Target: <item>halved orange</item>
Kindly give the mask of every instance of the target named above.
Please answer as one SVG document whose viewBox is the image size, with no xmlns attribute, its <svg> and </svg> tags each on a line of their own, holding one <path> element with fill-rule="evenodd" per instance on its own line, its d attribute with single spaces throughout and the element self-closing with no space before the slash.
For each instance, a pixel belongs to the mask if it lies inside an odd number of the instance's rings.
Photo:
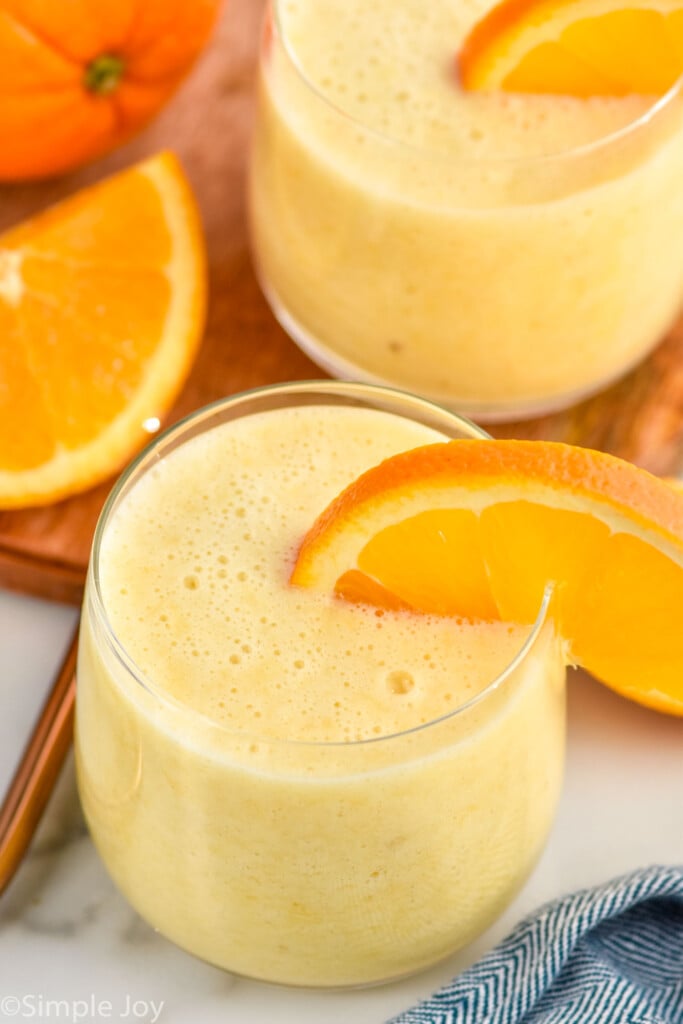
<svg viewBox="0 0 683 1024">
<path fill-rule="evenodd" d="M 205 311 L 206 279 L 204 242 L 194 197 L 177 160 L 167 152 L 69 198 L 61 204 L 0 235 L 0 509 L 46 503 L 86 488 L 116 471 L 155 431 L 186 377 L 201 338 Z"/>
<path fill-rule="evenodd" d="M 512 92 L 553 93 L 582 97 L 599 96 L 622 96 L 630 94 L 663 95 L 683 73 L 683 3 L 679 0 L 566 0 L 503 0 L 474 25 L 459 53 L 459 67 L 462 84 L 468 90 L 503 90 Z"/>
<path fill-rule="evenodd" d="M 302 542 L 290 582 L 381 607 L 478 619 L 530 623 L 536 619 L 547 583 L 555 585 L 552 612 L 567 646 L 568 662 L 579 664 L 620 693 L 651 707 L 683 716 L 683 494 L 635 466 L 603 453 L 552 442 L 461 440 L 415 449 L 387 460 L 355 480 L 319 517 Z"/>
</svg>

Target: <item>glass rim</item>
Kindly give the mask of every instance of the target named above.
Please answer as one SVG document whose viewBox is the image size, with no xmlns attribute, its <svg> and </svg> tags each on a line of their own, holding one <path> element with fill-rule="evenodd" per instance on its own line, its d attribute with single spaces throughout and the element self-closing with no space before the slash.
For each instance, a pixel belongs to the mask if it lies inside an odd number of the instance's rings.
<svg viewBox="0 0 683 1024">
<path fill-rule="evenodd" d="M 683 73 L 663 95 L 656 97 L 643 113 L 619 128 L 587 143 L 549 153 L 529 156 L 456 157 L 459 166 L 478 167 L 485 166 L 506 169 L 541 167 L 564 161 L 587 158 L 621 143 L 648 127 L 673 105 L 683 92 Z M 336 103 L 314 82 L 306 71 L 282 24 L 280 9 L 285 0 L 270 0 L 265 15 L 267 24 L 268 10 L 272 12 L 272 25 L 287 58 L 303 85 L 332 112 L 383 144 L 392 146 L 418 155 L 450 161 L 454 159 L 451 155 L 397 139 L 392 136 L 371 127 Z"/>
<path fill-rule="evenodd" d="M 313 396 L 344 398 L 374 398 L 408 403 L 440 417 L 476 438 L 491 440 L 491 436 L 471 421 L 435 403 L 405 391 L 380 385 L 326 380 L 322 379 L 289 382 L 256 387 L 224 397 L 191 412 L 163 430 L 132 460 L 117 479 L 102 508 L 96 525 L 87 575 L 86 600 L 96 626 L 102 631 L 109 651 L 130 678 L 155 700 L 177 713 L 181 713 L 204 727 L 245 741 L 262 743 L 278 748 L 354 749 L 396 741 L 410 735 L 421 734 L 466 713 L 500 690 L 531 652 L 546 622 L 554 590 L 552 583 L 547 582 L 535 621 L 529 626 L 529 632 L 511 660 L 477 693 L 448 711 L 428 721 L 394 732 L 356 740 L 297 740 L 238 729 L 219 722 L 185 702 L 163 692 L 137 664 L 115 632 L 108 615 L 101 585 L 100 558 L 103 540 L 108 524 L 125 494 L 148 469 L 160 450 L 180 439 L 193 427 L 211 420 L 215 415 L 262 397 Z"/>
</svg>

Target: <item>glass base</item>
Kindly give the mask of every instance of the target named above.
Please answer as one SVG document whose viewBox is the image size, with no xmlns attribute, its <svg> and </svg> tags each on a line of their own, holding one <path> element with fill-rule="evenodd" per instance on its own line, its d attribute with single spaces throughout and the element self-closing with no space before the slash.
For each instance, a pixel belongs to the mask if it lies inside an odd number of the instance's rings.
<svg viewBox="0 0 683 1024">
<path fill-rule="evenodd" d="M 500 402 L 474 402 L 469 399 L 460 400 L 455 396 L 422 391 L 412 388 L 408 382 L 392 380 L 370 373 L 356 364 L 345 359 L 325 345 L 305 328 L 300 323 L 288 310 L 276 294 L 257 271 L 257 277 L 262 291 L 275 317 L 284 330 L 302 351 L 322 369 L 335 378 L 343 381 L 367 383 L 407 391 L 413 391 L 421 397 L 477 423 L 502 423 L 520 420 L 528 420 L 563 411 L 599 393 L 623 377 L 642 361 L 646 352 L 617 372 L 589 387 L 545 398 L 506 403 Z"/>
</svg>

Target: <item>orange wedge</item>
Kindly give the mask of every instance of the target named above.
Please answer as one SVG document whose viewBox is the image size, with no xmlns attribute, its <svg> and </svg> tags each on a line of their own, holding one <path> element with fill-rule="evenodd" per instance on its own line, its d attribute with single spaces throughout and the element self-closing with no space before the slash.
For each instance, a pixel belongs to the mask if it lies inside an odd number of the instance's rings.
<svg viewBox="0 0 683 1024">
<path fill-rule="evenodd" d="M 204 321 L 206 281 L 204 244 L 195 202 L 179 164 L 171 154 L 163 154 L 87 190 L 0 236 L 0 509 L 46 503 L 82 490 L 115 472 L 150 436 L 177 394 L 189 370 L 200 340 Z"/>
<path fill-rule="evenodd" d="M 461 440 L 414 449 L 385 461 L 356 480 L 322 513 L 302 542 L 290 582 L 381 607 L 444 615 L 533 623 L 538 613 L 547 583 L 554 584 L 553 614 L 568 649 L 568 661 L 582 666 L 623 695 L 660 710 L 683 715 L 683 494 L 642 470 L 603 453 L 550 442 Z"/>
<path fill-rule="evenodd" d="M 635 93 L 661 95 L 671 88 L 683 73 L 683 2 L 677 0 L 601 0 L 503 0 L 476 24 L 463 44 L 459 57 L 460 76 L 463 86 L 470 90 L 503 90 L 512 92 L 555 93 L 579 97 L 604 96 L 617 97 Z"/>
</svg>

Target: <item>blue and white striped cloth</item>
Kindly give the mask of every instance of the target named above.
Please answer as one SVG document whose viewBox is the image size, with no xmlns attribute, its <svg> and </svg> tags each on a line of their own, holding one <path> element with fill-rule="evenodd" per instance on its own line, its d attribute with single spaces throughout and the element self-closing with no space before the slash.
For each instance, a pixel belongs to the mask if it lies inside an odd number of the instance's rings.
<svg viewBox="0 0 683 1024">
<path fill-rule="evenodd" d="M 629 874 L 594 889 L 581 891 L 546 905 L 524 921 L 492 952 L 426 1001 L 395 1018 L 390 1024 L 683 1024 L 683 868 L 653 867 Z"/>
</svg>

